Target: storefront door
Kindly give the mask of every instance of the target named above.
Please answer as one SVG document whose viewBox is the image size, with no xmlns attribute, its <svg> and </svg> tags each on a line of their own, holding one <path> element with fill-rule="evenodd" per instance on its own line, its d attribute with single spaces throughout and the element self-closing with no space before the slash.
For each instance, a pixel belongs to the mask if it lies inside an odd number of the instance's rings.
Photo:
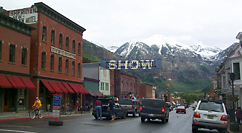
<svg viewBox="0 0 242 133">
<path fill-rule="evenodd" d="M 4 99 L 3 104 L 3 112 L 17 111 L 16 110 L 16 100 L 18 99 L 16 99 L 18 91 L 17 93 L 17 89 L 6 89 L 5 91 L 4 89 L 3 101 Z"/>
</svg>

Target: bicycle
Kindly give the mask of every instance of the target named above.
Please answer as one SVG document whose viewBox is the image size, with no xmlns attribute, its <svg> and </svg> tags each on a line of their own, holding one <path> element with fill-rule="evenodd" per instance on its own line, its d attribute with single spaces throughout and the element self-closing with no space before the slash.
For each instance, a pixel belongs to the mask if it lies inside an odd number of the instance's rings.
<svg viewBox="0 0 242 133">
<path fill-rule="evenodd" d="M 29 112 L 29 116 L 32 120 L 33 119 L 38 116 L 40 120 L 43 116 L 43 115 L 40 110 L 37 110 L 35 109 Z"/>
</svg>

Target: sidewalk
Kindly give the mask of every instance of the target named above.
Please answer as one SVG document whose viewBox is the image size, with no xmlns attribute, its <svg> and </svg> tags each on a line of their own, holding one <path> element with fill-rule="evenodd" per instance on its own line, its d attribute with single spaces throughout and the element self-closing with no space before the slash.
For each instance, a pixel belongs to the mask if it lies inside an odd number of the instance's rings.
<svg viewBox="0 0 242 133">
<path fill-rule="evenodd" d="M 5 113 L 0 113 L 0 121 L 15 120 L 26 119 L 30 119 L 29 114 L 28 112 L 23 112 L 19 113 L 13 112 L 3 112 Z M 90 112 L 80 112 L 79 110 L 78 114 L 76 114 L 73 112 L 71 112 L 71 114 L 64 115 L 60 115 L 60 117 L 74 116 L 77 115 L 90 114 Z M 42 115 L 43 113 L 43 118 L 48 118 L 52 117 L 52 112 L 43 112 Z M 38 117 L 37 118 L 38 120 Z"/>
<path fill-rule="evenodd" d="M 235 132 L 232 132 L 230 128 L 230 121 L 228 119 L 228 128 L 227 129 L 228 133 L 242 133 L 242 125 L 239 126 L 239 131 Z"/>
</svg>

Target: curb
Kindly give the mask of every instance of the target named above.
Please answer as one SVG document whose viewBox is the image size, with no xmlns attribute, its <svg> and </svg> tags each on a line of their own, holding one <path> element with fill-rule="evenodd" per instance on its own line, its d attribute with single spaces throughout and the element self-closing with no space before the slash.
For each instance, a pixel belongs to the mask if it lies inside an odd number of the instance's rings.
<svg viewBox="0 0 242 133">
<path fill-rule="evenodd" d="M 0 119 L 0 121 L 4 121 L 15 120 L 19 120 L 28 119 L 32 119 L 28 117 L 24 117 L 26 118 L 10 118 Z M 53 116 L 44 116 L 41 118 L 51 118 Z M 40 119 L 38 117 L 34 119 Z"/>
</svg>

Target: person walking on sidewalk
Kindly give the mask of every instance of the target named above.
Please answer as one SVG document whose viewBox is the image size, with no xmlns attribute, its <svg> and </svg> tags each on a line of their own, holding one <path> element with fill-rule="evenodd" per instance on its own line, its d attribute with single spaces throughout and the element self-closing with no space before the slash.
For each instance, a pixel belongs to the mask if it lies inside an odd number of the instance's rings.
<svg viewBox="0 0 242 133">
<path fill-rule="evenodd" d="M 102 103 L 98 98 L 95 102 L 95 105 L 97 117 L 98 120 L 102 120 Z"/>
<path fill-rule="evenodd" d="M 33 107 L 36 113 L 38 113 L 36 111 L 40 112 L 39 111 L 39 109 L 42 105 L 41 102 L 37 96 L 36 99 L 32 107 Z"/>
<path fill-rule="evenodd" d="M 240 123 L 242 119 L 242 111 L 241 107 L 238 107 L 237 111 L 236 112 L 237 123 L 240 125 L 242 124 Z"/>
<path fill-rule="evenodd" d="M 114 121 L 114 105 L 115 105 L 112 100 L 113 99 L 109 99 L 109 106 L 111 117 L 112 119 L 109 121 Z"/>
</svg>

